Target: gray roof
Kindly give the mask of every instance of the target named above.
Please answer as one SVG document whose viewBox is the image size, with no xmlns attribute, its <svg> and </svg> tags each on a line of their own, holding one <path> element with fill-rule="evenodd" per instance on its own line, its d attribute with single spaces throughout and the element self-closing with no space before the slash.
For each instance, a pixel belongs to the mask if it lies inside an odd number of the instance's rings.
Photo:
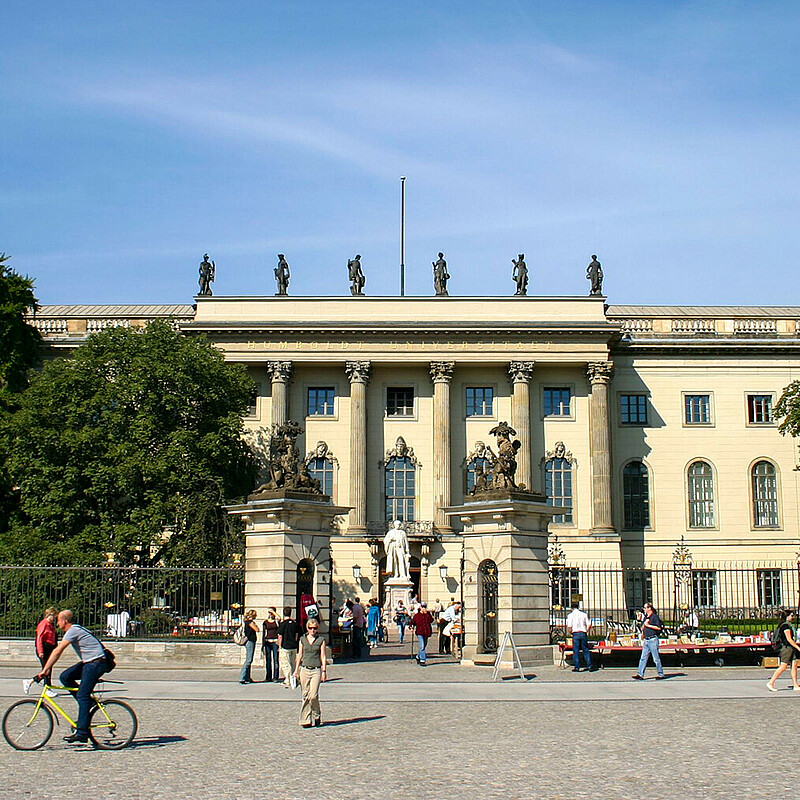
<svg viewBox="0 0 800 800">
<path fill-rule="evenodd" d="M 800 318 L 800 306 L 650 306 L 628 305 L 610 305 L 607 311 L 608 317 L 697 317 L 708 318 L 712 317 L 775 318 Z"/>
<path fill-rule="evenodd" d="M 193 305 L 184 304 L 158 305 L 40 305 L 36 317 L 94 317 L 111 318 L 115 317 L 128 318 L 147 318 L 176 316 L 181 317 L 190 317 L 194 315 Z"/>
</svg>

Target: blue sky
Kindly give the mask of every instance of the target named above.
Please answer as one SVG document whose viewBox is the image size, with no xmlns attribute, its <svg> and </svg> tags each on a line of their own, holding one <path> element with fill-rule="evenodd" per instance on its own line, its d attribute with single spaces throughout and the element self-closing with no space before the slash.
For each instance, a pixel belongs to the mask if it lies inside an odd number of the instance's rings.
<svg viewBox="0 0 800 800">
<path fill-rule="evenodd" d="M 216 295 L 272 295 L 277 252 L 285 253 L 293 271 L 290 294 L 348 294 L 346 260 L 360 252 L 370 294 L 398 294 L 399 176 L 406 175 L 406 294 L 432 294 L 431 262 L 442 249 L 451 270 L 451 295 L 512 295 L 511 258 L 525 252 L 534 295 L 583 295 L 589 291 L 584 269 L 594 252 L 603 264 L 610 303 L 800 304 L 794 267 L 800 217 L 799 5 L 794 2 L 456 2 L 183 2 L 23 2 L 3 0 L 0 11 L 0 250 L 12 255 L 12 266 L 34 277 L 41 303 L 191 303 L 204 251 L 217 261 Z"/>
</svg>

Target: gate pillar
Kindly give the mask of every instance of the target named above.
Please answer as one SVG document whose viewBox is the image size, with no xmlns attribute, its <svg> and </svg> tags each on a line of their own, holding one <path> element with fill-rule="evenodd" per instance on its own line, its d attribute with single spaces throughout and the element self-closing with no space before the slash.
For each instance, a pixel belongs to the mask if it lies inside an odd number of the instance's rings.
<svg viewBox="0 0 800 800">
<path fill-rule="evenodd" d="M 334 506 L 325 495 L 310 495 L 301 492 L 275 491 L 272 496 L 226 507 L 228 514 L 244 519 L 246 545 L 245 554 L 245 607 L 255 609 L 262 621 L 268 607 L 275 606 L 281 613 L 284 606 L 291 606 L 298 615 L 298 581 L 307 580 L 321 613 L 320 628 L 323 633 L 330 628 L 331 571 L 330 538 L 334 516 L 348 514 L 349 507 Z"/>
<path fill-rule="evenodd" d="M 487 621 L 480 619 L 486 601 L 482 594 L 485 588 L 487 564 L 496 567 L 496 637 L 501 641 L 506 631 L 511 633 L 522 658 L 528 663 L 552 661 L 552 649 L 549 642 L 549 620 L 550 598 L 548 560 L 548 525 L 554 514 L 565 513 L 562 508 L 547 505 L 544 495 L 530 492 L 496 490 L 482 492 L 477 500 L 446 509 L 448 515 L 459 519 L 463 528 L 463 563 L 464 637 L 463 660 L 468 663 L 492 657 L 480 655 L 491 648 L 486 641 Z M 510 665 L 512 655 L 509 651 L 504 657 Z"/>
</svg>

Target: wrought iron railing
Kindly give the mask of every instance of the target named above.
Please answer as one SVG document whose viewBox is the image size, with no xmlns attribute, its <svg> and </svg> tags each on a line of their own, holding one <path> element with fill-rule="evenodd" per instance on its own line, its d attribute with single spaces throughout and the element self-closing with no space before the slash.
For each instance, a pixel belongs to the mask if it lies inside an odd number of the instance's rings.
<svg viewBox="0 0 800 800">
<path fill-rule="evenodd" d="M 660 564 L 638 568 L 624 568 L 578 565 L 565 562 L 550 565 L 550 617 L 551 639 L 556 642 L 565 634 L 565 620 L 575 599 L 593 621 L 595 637 L 604 638 L 612 629 L 622 633 L 634 631 L 637 615 L 645 602 L 652 602 L 670 633 L 676 633 L 692 610 L 699 616 L 701 634 L 716 635 L 723 631 L 735 635 L 746 635 L 774 629 L 780 608 L 800 608 L 800 569 L 796 563 L 730 565 L 691 563 Z"/>
<path fill-rule="evenodd" d="M 44 610 L 50 606 L 73 610 L 77 622 L 104 636 L 155 638 L 182 636 L 224 639 L 235 625 L 244 603 L 244 571 L 242 567 L 216 568 L 126 567 L 114 564 L 92 567 L 0 566 L 0 637 L 32 636 Z"/>
</svg>

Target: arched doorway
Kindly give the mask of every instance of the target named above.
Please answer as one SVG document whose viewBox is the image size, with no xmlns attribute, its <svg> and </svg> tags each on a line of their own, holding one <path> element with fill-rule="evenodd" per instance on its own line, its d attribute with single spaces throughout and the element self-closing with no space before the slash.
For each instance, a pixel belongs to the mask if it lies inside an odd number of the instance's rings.
<svg viewBox="0 0 800 800">
<path fill-rule="evenodd" d="M 480 625 L 479 636 L 479 651 L 485 653 L 492 653 L 497 651 L 498 645 L 498 626 L 497 622 L 498 600 L 498 587 L 497 564 L 491 560 L 485 560 L 478 566 L 479 592 L 479 621 Z"/>
<path fill-rule="evenodd" d="M 421 580 L 421 564 L 420 559 L 412 555 L 410 558 L 410 566 L 409 573 L 412 584 L 412 593 L 419 597 Z M 379 575 L 378 598 L 382 608 L 385 602 L 385 582 L 391 577 L 386 570 L 386 558 L 384 555 L 379 562 Z"/>
<path fill-rule="evenodd" d="M 315 567 L 314 562 L 310 559 L 303 559 L 297 564 L 296 575 L 296 609 L 298 622 L 302 620 L 303 614 L 303 608 L 311 602 L 314 596 L 314 579 Z"/>
</svg>

